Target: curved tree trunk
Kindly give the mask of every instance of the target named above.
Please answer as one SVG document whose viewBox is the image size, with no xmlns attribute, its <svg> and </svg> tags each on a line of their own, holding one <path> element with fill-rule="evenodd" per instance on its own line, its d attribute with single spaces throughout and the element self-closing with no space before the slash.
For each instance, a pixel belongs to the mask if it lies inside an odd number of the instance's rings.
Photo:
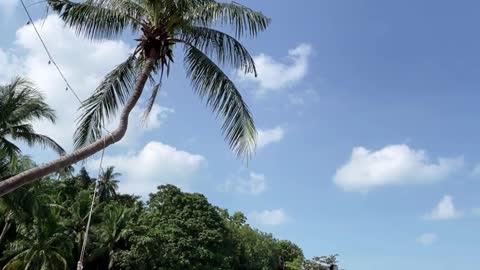
<svg viewBox="0 0 480 270">
<path fill-rule="evenodd" d="M 83 147 L 69 154 L 67 154 L 53 161 L 28 170 L 0 182 L 0 197 L 24 185 L 31 183 L 40 178 L 48 175 L 84 159 L 100 151 L 110 145 L 122 139 L 127 130 L 129 114 L 136 104 L 140 97 L 149 75 L 153 71 L 155 60 L 153 57 L 148 57 L 144 66 L 135 83 L 134 88 L 121 114 L 119 125 L 112 133 L 107 135 L 93 143 Z"/>
</svg>

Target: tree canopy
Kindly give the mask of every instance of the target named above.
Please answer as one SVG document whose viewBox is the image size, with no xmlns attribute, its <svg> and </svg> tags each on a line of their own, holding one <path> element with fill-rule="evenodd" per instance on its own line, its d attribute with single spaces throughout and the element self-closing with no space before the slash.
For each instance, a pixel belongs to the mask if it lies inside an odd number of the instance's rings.
<svg viewBox="0 0 480 270">
<path fill-rule="evenodd" d="M 187 193 L 172 185 L 162 185 L 152 192 L 144 203 L 139 197 L 118 193 L 116 186 L 112 187 L 115 191 L 106 198 L 98 198 L 92 214 L 92 221 L 83 269 L 137 269 L 182 270 L 186 269 L 199 270 L 221 269 L 248 270 L 324 270 L 334 257 L 321 257 L 310 260 L 306 259 L 301 248 L 291 241 L 277 239 L 272 235 L 252 227 L 243 213 L 239 212 L 230 213 L 225 209 L 212 205 L 204 195 L 197 193 Z M 87 171 L 82 168 L 78 174 L 63 175 L 59 178 L 54 177 L 26 186 L 0 198 L 0 226 L 2 233 L 0 244 L 0 269 L 28 269 L 32 270 L 67 269 L 76 269 L 76 263 L 79 258 L 85 232 L 89 208 L 95 186 Z M 107 175 L 114 175 L 113 169 Z"/>
</svg>

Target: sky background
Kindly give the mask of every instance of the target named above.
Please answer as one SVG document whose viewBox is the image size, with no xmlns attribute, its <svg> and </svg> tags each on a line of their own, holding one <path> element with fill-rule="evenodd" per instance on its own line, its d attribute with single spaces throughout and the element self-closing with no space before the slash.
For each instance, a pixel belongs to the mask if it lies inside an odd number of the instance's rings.
<svg viewBox="0 0 480 270">
<path fill-rule="evenodd" d="M 105 165 L 113 165 L 123 174 L 120 191 L 145 196 L 161 183 L 174 183 L 185 190 L 204 193 L 213 204 L 246 213 L 251 224 L 280 238 L 290 239 L 300 245 L 308 257 L 339 253 L 342 267 L 351 270 L 392 269 L 469 269 L 477 265 L 480 217 L 480 151 L 478 122 L 480 93 L 480 38 L 478 34 L 480 2 L 467 0 L 455 1 L 280 0 L 272 1 L 240 1 L 272 18 L 272 25 L 256 39 L 242 40 L 255 58 L 259 74 L 257 79 L 229 70 L 252 110 L 259 132 L 259 150 L 248 165 L 235 158 L 221 136 L 220 124 L 193 92 L 183 70 L 181 49 L 176 51 L 177 60 L 169 78 L 165 81 L 147 127 L 134 120 L 124 141 L 106 150 Z M 70 150 L 78 105 L 48 60 L 17 0 L 0 0 L 0 82 L 7 82 L 15 74 L 23 74 L 35 82 L 58 113 L 57 125 L 36 123 L 38 131 L 51 136 Z M 106 73 L 128 55 L 134 45 L 131 35 L 121 40 L 92 43 L 78 37 L 53 15 L 36 23 L 54 57 L 81 98 L 86 98 Z M 55 157 L 49 150 L 24 148 L 24 152 L 42 163 Z M 95 156 L 84 163 L 93 175 L 97 174 L 99 157 Z M 41 5 L 29 7 L 34 17 L 39 20 L 44 13 Z M 142 113 L 141 104 L 131 117 L 137 121 Z"/>
</svg>

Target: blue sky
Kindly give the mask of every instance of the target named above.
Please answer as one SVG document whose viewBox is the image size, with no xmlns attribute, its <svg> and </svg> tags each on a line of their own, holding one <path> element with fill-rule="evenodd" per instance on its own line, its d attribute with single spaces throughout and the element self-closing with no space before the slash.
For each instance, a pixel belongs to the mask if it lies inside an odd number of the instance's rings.
<svg viewBox="0 0 480 270">
<path fill-rule="evenodd" d="M 281 238 L 291 239 L 303 247 L 307 256 L 340 253 L 344 268 L 357 270 L 418 268 L 429 269 L 454 269 L 471 268 L 478 255 L 480 215 L 480 180 L 479 129 L 477 124 L 480 81 L 480 40 L 478 33 L 480 3 L 476 1 L 392 1 L 342 0 L 278 1 L 241 1 L 246 5 L 262 11 L 273 19 L 271 27 L 256 39 L 243 41 L 256 58 L 260 73 L 258 79 L 240 76 L 233 70 L 229 71 L 240 87 L 254 114 L 262 146 L 247 167 L 230 152 L 220 133 L 220 125 L 193 93 L 178 59 L 170 78 L 164 85 L 148 127 L 132 126 L 124 142 L 107 150 L 106 161 L 123 173 L 121 190 L 143 195 L 160 183 L 175 183 L 187 190 L 205 193 L 214 204 L 247 213 L 250 223 Z M 24 74 L 36 82 L 59 113 L 59 121 L 56 127 L 42 123 L 36 125 L 39 130 L 54 137 L 68 147 L 71 141 L 77 105 L 47 60 L 30 26 L 25 26 L 25 15 L 15 0 L 0 0 L 0 31 L 4 33 L 0 43 L 0 82 L 16 74 Z M 130 38 L 93 44 L 76 37 L 54 17 L 49 17 L 40 25 L 42 34 L 73 86 L 83 98 L 93 91 L 98 80 L 127 54 L 133 45 Z M 40 162 L 55 157 L 51 152 L 25 148 L 25 153 L 30 153 Z M 94 175 L 99 157 L 93 157 L 85 163 Z M 36 19 L 41 15 L 40 9 L 31 7 Z"/>
</svg>

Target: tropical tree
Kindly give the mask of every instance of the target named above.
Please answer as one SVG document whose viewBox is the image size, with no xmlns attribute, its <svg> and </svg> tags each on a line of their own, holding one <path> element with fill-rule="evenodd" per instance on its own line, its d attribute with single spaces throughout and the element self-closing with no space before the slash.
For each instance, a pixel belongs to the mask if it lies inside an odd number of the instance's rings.
<svg viewBox="0 0 480 270">
<path fill-rule="evenodd" d="M 39 145 L 50 148 L 62 155 L 66 153 L 61 146 L 48 136 L 36 133 L 32 125 L 33 121 L 46 119 L 54 123 L 56 118 L 54 112 L 45 101 L 43 95 L 27 80 L 20 77 L 16 77 L 8 84 L 4 85 L 0 85 L 0 155 L 6 157 L 1 160 L 9 159 L 9 163 L 14 163 L 17 159 L 21 152 L 20 148 L 10 140 L 21 141 L 26 143 L 30 146 Z"/>
<path fill-rule="evenodd" d="M 29 219 L 34 215 L 40 214 L 42 206 L 41 201 L 40 203 L 41 196 L 37 196 L 32 192 L 35 190 L 35 186 L 27 188 L 23 187 L 18 189 L 14 192 L 0 198 L 0 224 L 3 223 L 3 227 L 0 233 L 0 242 L 1 244 L 10 228 L 17 223 L 23 222 L 27 219 Z M 14 164 L 5 164 L 6 168 L 4 172 L 7 175 L 11 175 L 23 170 L 33 167 L 34 165 L 33 161 L 27 156 L 20 155 Z"/>
<path fill-rule="evenodd" d="M 176 45 L 182 45 L 184 49 L 184 62 L 187 74 L 195 91 L 223 121 L 222 129 L 224 136 L 230 147 L 238 157 L 249 158 L 255 147 L 256 132 L 252 116 L 237 87 L 220 67 L 226 64 L 236 69 L 257 75 L 253 59 L 247 50 L 238 40 L 241 36 L 256 36 L 258 32 L 266 30 L 270 20 L 261 13 L 235 3 L 226 3 L 208 0 L 87 0 L 78 2 L 66 0 L 47 0 L 49 5 L 66 23 L 80 34 L 90 39 L 116 38 L 123 34 L 126 29 L 138 35 L 136 48 L 130 56 L 107 75 L 92 95 L 83 102 L 77 130 L 74 135 L 74 140 L 77 150 L 49 163 L 24 172 L 0 183 L 0 196 L 35 180 L 88 157 L 123 138 L 128 127 L 128 116 L 137 103 L 149 79 L 157 79 L 153 87 L 145 111 L 146 118 L 154 103 L 164 75 L 168 75 L 174 59 L 173 51 Z M 118 127 L 110 133 L 102 137 L 102 129 L 106 121 L 110 120 L 123 105 Z M 212 28 L 216 26 L 225 26 L 233 28 L 234 36 Z"/>
<path fill-rule="evenodd" d="M 67 269 L 69 264 L 72 260 L 71 255 L 72 244 L 67 234 L 64 233 L 64 229 L 60 224 L 56 216 L 53 214 L 45 219 L 38 219 L 37 217 L 31 226 L 22 226 L 19 230 L 18 238 L 10 244 L 6 256 L 10 258 L 3 268 L 5 270 L 28 269 L 48 270 Z"/>
<path fill-rule="evenodd" d="M 118 188 L 118 184 L 119 180 L 116 179 L 122 174 L 118 173 L 114 173 L 114 166 L 110 166 L 104 171 L 103 171 L 97 184 L 97 188 L 98 196 L 99 200 L 102 201 L 106 199 L 111 198 L 116 195 L 116 191 Z"/>
<path fill-rule="evenodd" d="M 54 203 L 49 205 L 54 208 L 59 210 L 59 215 L 65 218 L 61 222 L 64 227 L 69 231 L 74 244 L 74 254 L 79 256 L 84 239 L 85 232 L 92 199 L 90 192 L 86 190 L 81 190 L 83 191 L 78 192 L 76 197 L 72 200 L 67 200 L 62 203 Z M 92 214 L 94 218 L 97 218 L 98 205 L 93 208 Z"/>
<path fill-rule="evenodd" d="M 114 269 L 121 255 L 117 252 L 116 247 L 120 241 L 124 240 L 130 231 L 129 224 L 134 222 L 133 218 L 134 213 L 132 208 L 128 208 L 119 204 L 110 204 L 103 210 L 102 221 L 94 230 L 97 237 L 98 247 L 91 253 L 96 254 L 100 254 L 107 258 L 107 269 Z"/>
</svg>

